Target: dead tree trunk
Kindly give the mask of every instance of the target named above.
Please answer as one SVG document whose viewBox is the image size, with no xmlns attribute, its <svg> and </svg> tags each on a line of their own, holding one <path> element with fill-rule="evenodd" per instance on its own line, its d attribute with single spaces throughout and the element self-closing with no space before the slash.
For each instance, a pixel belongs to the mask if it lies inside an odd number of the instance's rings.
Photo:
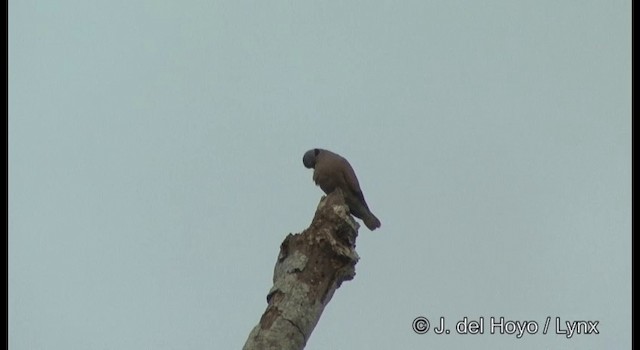
<svg viewBox="0 0 640 350">
<path fill-rule="evenodd" d="M 251 332 L 243 350 L 298 350 L 304 348 L 325 307 L 331 299 L 336 289 L 345 281 L 353 279 L 355 275 L 355 266 L 359 258 L 355 250 L 355 244 L 359 225 L 350 216 L 341 191 L 337 190 L 327 196 L 322 198 L 310 226 L 301 233 L 288 235 L 282 243 L 274 270 L 273 285 L 267 296 L 268 305 L 259 322 Z"/>
</svg>

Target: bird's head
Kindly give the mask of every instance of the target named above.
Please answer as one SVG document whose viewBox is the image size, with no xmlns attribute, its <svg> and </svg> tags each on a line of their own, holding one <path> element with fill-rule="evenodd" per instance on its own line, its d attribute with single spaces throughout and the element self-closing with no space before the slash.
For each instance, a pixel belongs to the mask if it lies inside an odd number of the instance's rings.
<svg viewBox="0 0 640 350">
<path fill-rule="evenodd" d="M 303 159 L 303 163 L 305 167 L 310 169 L 315 167 L 316 161 L 316 156 L 319 154 L 320 150 L 316 148 L 308 151 L 304 154 Z"/>
</svg>

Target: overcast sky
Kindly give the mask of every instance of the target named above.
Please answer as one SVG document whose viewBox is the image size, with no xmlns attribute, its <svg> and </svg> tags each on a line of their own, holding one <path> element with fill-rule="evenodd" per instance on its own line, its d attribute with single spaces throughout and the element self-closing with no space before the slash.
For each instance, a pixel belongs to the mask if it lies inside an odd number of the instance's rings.
<svg viewBox="0 0 640 350">
<path fill-rule="evenodd" d="M 326 148 L 347 157 L 355 169 L 369 205 L 382 222 L 380 230 L 359 229 L 357 278 L 342 285 L 323 314 L 305 349 L 630 349 L 631 341 L 631 1 L 166 1 L 8 0 L 9 118 L 9 348 L 13 350 L 112 349 L 240 349 L 264 310 L 279 246 L 286 235 L 306 229 L 322 194 L 301 162 L 304 151 L 314 147 Z M 490 316 L 537 322 L 537 334 L 489 334 Z M 596 321 L 599 334 L 556 335 L 556 316 L 565 330 L 565 321 Z M 428 317 L 434 328 L 443 316 L 450 335 L 414 334 L 411 323 L 418 316 Z M 463 318 L 485 318 L 485 334 L 459 335 L 454 324 Z M 547 334 L 542 334 L 546 317 L 552 320 Z"/>
</svg>

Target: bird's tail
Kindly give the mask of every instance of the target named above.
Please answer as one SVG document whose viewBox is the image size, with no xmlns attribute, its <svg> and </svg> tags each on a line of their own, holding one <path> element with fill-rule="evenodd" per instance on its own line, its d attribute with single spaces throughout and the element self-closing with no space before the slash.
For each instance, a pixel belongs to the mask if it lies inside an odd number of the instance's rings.
<svg viewBox="0 0 640 350">
<path fill-rule="evenodd" d="M 380 221 L 374 214 L 369 211 L 364 217 L 363 220 L 364 224 L 372 231 L 381 226 L 381 222 Z"/>
<path fill-rule="evenodd" d="M 381 222 L 370 210 L 365 202 L 363 197 L 359 198 L 352 196 L 346 196 L 345 201 L 349 208 L 351 214 L 356 217 L 362 220 L 367 227 L 372 231 L 381 226 Z"/>
</svg>

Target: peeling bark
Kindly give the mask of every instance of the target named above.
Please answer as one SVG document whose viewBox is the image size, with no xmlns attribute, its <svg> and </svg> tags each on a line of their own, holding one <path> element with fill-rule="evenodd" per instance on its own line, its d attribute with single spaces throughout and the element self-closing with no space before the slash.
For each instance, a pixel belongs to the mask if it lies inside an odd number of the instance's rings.
<svg viewBox="0 0 640 350">
<path fill-rule="evenodd" d="M 243 350 L 298 350 L 304 348 L 325 307 L 330 301 L 336 289 L 345 281 L 353 279 L 355 275 L 355 266 L 359 258 L 355 250 L 355 244 L 359 226 L 349 214 L 342 192 L 338 190 L 321 199 L 310 227 L 298 234 L 289 234 L 282 243 L 274 270 L 273 285 L 267 296 L 268 305 L 259 322 L 251 332 Z"/>
</svg>

